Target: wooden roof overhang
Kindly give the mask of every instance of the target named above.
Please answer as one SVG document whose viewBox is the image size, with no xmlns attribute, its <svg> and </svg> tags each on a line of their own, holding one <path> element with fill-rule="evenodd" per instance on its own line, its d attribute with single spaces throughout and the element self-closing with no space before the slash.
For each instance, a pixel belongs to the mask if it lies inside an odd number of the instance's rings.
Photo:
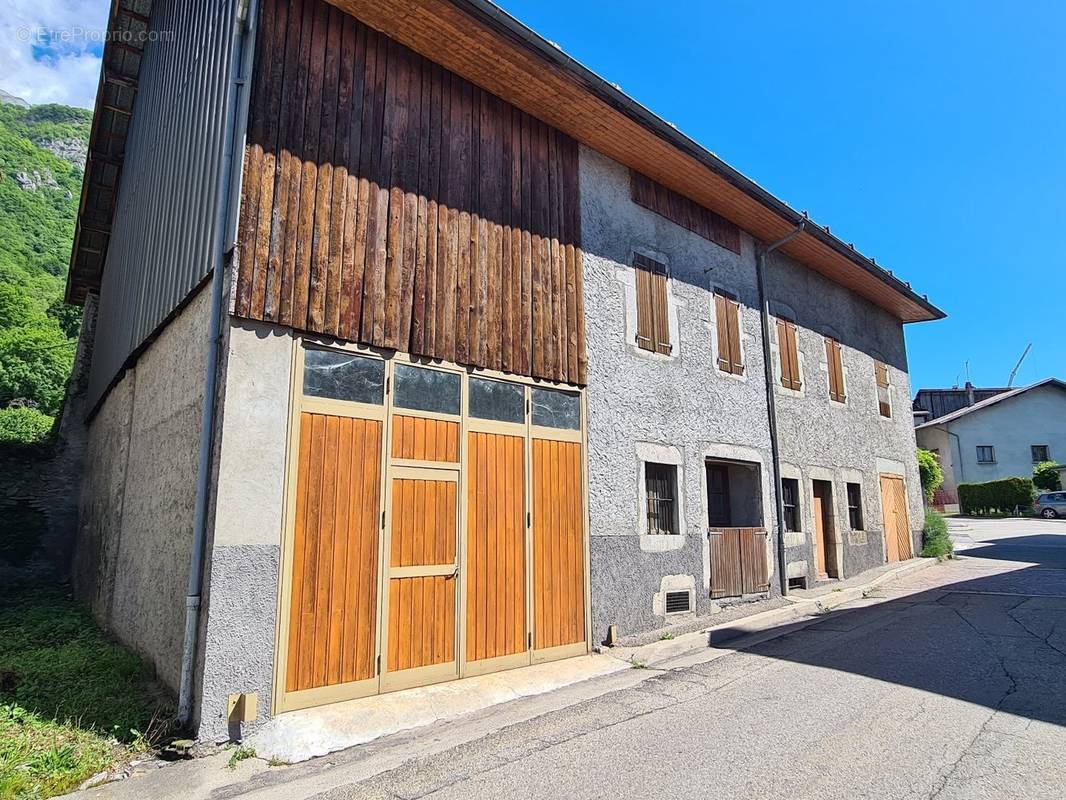
<svg viewBox="0 0 1066 800">
<path fill-rule="evenodd" d="M 103 50 L 101 74 L 89 139 L 87 156 L 66 287 L 66 302 L 82 304 L 89 292 L 99 288 L 110 237 L 127 136 L 133 111 L 144 46 L 153 0 L 112 0 L 108 26 L 108 36 Z"/>
<path fill-rule="evenodd" d="M 329 0 L 332 4 L 410 48 L 609 157 L 640 172 L 725 217 L 765 243 L 774 242 L 790 234 L 802 220 L 806 230 L 781 248 L 783 252 L 886 310 L 906 323 L 944 318 L 945 314 L 899 279 L 762 188 L 491 3 L 480 0 Z"/>
</svg>

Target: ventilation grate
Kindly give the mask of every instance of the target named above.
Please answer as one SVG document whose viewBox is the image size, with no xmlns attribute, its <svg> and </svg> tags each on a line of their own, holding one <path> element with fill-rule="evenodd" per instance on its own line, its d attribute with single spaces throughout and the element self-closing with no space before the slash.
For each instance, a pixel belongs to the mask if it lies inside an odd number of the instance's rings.
<svg viewBox="0 0 1066 800">
<path fill-rule="evenodd" d="M 681 613 L 690 611 L 691 596 L 689 591 L 675 591 L 666 593 L 666 613 Z"/>
</svg>

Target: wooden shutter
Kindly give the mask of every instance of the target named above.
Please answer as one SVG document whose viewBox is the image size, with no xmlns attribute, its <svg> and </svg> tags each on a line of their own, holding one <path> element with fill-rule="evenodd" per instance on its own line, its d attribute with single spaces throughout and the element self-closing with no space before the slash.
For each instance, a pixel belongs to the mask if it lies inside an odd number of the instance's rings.
<svg viewBox="0 0 1066 800">
<path fill-rule="evenodd" d="M 718 366 L 720 370 L 733 374 L 742 375 L 744 371 L 740 342 L 739 309 L 739 303 L 721 294 L 715 294 L 718 349 Z"/>
<path fill-rule="evenodd" d="M 667 278 L 665 265 L 638 254 L 633 257 L 636 277 L 637 311 L 637 345 L 643 349 L 668 355 L 672 349 L 670 341 L 667 308 Z"/>
<path fill-rule="evenodd" d="M 779 348 L 781 367 L 781 384 L 786 388 L 797 390 L 801 389 L 802 385 L 799 362 L 796 333 L 796 326 L 792 323 L 778 318 L 777 323 Z"/>
<path fill-rule="evenodd" d="M 875 375 L 877 386 L 885 389 L 889 388 L 888 371 L 887 364 L 879 361 L 874 361 L 875 371 Z"/>
<path fill-rule="evenodd" d="M 875 376 L 877 387 L 879 411 L 882 417 L 891 418 L 891 405 L 889 397 L 889 388 L 888 367 L 884 362 L 874 361 Z"/>
<path fill-rule="evenodd" d="M 828 365 L 829 385 L 830 396 L 832 400 L 839 402 L 845 402 L 844 384 L 840 343 L 830 337 L 826 337 L 825 342 Z"/>
</svg>

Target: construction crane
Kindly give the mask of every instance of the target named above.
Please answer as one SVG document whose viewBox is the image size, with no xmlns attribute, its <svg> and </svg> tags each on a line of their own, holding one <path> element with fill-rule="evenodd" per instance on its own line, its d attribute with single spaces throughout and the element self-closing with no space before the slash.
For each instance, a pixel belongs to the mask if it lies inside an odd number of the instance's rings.
<svg viewBox="0 0 1066 800">
<path fill-rule="evenodd" d="M 1007 386 L 1008 389 L 1013 386 L 1013 382 L 1022 363 L 1032 347 L 1032 343 L 1028 343 L 1026 347 L 1018 361 L 1011 372 L 1008 379 Z"/>
</svg>

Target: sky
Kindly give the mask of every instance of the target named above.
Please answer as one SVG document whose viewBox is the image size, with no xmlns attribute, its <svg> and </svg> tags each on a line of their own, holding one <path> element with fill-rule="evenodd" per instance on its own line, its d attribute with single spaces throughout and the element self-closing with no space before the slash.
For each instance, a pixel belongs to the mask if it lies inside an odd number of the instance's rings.
<svg viewBox="0 0 1066 800">
<path fill-rule="evenodd" d="M 912 387 L 952 386 L 969 378 L 977 385 L 1002 385 L 1027 344 L 1033 345 L 1014 382 L 1019 386 L 1053 375 L 1066 379 L 1066 46 L 1066 2 L 1033 0 L 1008 5 L 980 0 L 819 0 L 801 5 L 773 0 L 710 0 L 687 2 L 499 0 L 503 8 L 763 186 L 893 271 L 947 312 L 947 320 L 906 326 Z M 0 31 L 0 88 L 34 102 L 61 102 L 91 107 L 99 75 L 100 30 L 106 22 L 107 0 L 6 0 Z"/>
</svg>

